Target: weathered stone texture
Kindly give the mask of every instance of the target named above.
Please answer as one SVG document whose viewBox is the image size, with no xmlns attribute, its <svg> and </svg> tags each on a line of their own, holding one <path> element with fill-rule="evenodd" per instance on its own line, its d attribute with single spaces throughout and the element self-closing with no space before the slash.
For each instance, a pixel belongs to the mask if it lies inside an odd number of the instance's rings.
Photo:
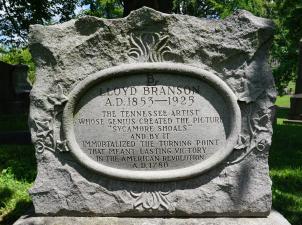
<svg viewBox="0 0 302 225">
<path fill-rule="evenodd" d="M 125 225 L 123 224 L 132 225 L 290 225 L 282 215 L 273 210 L 267 218 L 202 218 L 192 218 L 188 219 L 180 218 L 147 218 L 128 218 L 106 217 L 27 217 L 21 218 L 13 225 L 56 225 L 60 224 L 69 225 Z"/>
<path fill-rule="evenodd" d="M 273 26 L 271 21 L 256 17 L 244 10 L 224 20 L 210 20 L 181 15 L 162 14 L 146 7 L 133 12 L 127 18 L 109 20 L 92 17 L 84 17 L 61 24 L 50 26 L 35 25 L 31 27 L 30 49 L 37 64 L 37 77 L 31 95 L 30 125 L 38 163 L 38 175 L 34 185 L 30 191 L 37 215 L 78 215 L 160 217 L 242 216 L 255 217 L 267 216 L 271 208 L 271 181 L 269 177 L 268 153 L 271 142 L 273 105 L 276 94 L 272 75 L 267 60 L 267 53 L 273 36 Z M 153 62 L 162 61 L 182 63 L 209 71 L 224 80 L 237 96 L 242 115 L 242 129 L 238 144 L 232 154 L 226 161 L 205 174 L 185 180 L 156 183 L 135 182 L 118 180 L 95 173 L 83 167 L 67 150 L 64 135 L 61 129 L 62 109 L 69 93 L 76 84 L 93 73 L 113 66 L 141 62 Z M 131 50 L 140 39 L 147 42 L 152 52 L 152 38 L 168 47 L 166 52 L 158 55 L 154 54 L 147 55 L 142 52 L 131 52 Z"/>
</svg>

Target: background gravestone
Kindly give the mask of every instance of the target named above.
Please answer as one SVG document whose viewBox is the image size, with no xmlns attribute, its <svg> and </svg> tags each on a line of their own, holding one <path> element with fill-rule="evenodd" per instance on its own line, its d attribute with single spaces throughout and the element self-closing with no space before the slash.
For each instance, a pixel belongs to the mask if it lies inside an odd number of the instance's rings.
<svg viewBox="0 0 302 225">
<path fill-rule="evenodd" d="M 295 93 L 292 97 L 291 95 L 290 103 L 291 101 L 290 109 L 290 113 L 289 118 L 293 120 L 302 120 L 302 38 L 299 43 L 299 55 L 298 64 L 297 77 L 295 91 Z"/>
<path fill-rule="evenodd" d="M 13 113 L 27 113 L 29 106 L 29 93 L 31 89 L 30 85 L 27 81 L 27 75 L 28 67 L 25 65 L 13 65 L 5 63 L 0 61 L 0 68 L 1 72 L 0 77 L 0 113 L 6 114 Z"/>
<path fill-rule="evenodd" d="M 31 85 L 28 83 L 27 78 L 28 67 L 22 64 L 14 65 L 8 64 L 0 61 L 0 114 L 9 115 L 13 115 L 18 116 L 21 114 L 28 114 L 29 110 L 29 93 L 31 89 Z M 31 144 L 30 134 L 28 130 L 23 131 L 5 132 L 0 132 L 0 144 Z"/>
<path fill-rule="evenodd" d="M 272 74 L 266 59 L 272 38 L 273 26 L 272 21 L 256 17 L 244 10 L 224 20 L 209 20 L 180 15 L 167 15 L 148 8 L 142 8 L 121 19 L 109 20 L 92 17 L 84 17 L 58 25 L 48 26 L 35 25 L 31 29 L 30 47 L 37 66 L 37 78 L 31 94 L 30 125 L 38 163 L 38 176 L 30 192 L 38 217 L 21 220 L 16 224 L 30 222 L 52 224 L 61 222 L 67 225 L 72 220 L 82 225 L 90 222 L 102 224 L 142 224 L 146 223 L 165 224 L 201 224 L 288 224 L 278 213 L 271 213 L 271 181 L 269 177 L 268 153 L 271 142 L 273 113 L 276 94 Z M 194 217 L 202 219 L 139 219 L 118 217 Z M 256 219 L 204 219 L 200 217 L 259 217 Z M 157 138 L 153 129 L 161 129 L 163 136 Z M 48 216 L 88 216 L 92 218 L 67 217 L 57 218 Z M 177 150 L 185 153 L 178 155 Z"/>
</svg>

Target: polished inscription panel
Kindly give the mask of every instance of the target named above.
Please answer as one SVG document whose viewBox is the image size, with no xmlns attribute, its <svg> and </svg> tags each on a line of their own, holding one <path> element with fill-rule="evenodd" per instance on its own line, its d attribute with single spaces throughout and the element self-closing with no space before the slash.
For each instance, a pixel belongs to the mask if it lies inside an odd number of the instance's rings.
<svg viewBox="0 0 302 225">
<path fill-rule="evenodd" d="M 100 172 L 118 177 L 125 178 L 123 175 L 119 175 L 119 171 L 125 172 L 126 179 L 144 179 L 143 173 L 150 171 L 156 175 L 156 171 L 176 173 L 181 170 L 200 167 L 204 163 L 216 164 L 215 157 L 221 162 L 221 155 L 227 155 L 230 135 L 234 133 L 234 113 L 238 113 L 230 103 L 230 101 L 219 84 L 197 76 L 190 76 L 187 71 L 179 71 L 175 72 L 164 69 L 152 72 L 134 69 L 133 73 L 129 72 L 125 75 L 109 76 L 98 80 L 97 78 L 80 88 L 72 105 L 72 134 L 74 141 L 71 147 L 76 156 L 87 166 Z M 173 175 L 176 179 L 178 174 Z M 233 138 L 230 142 L 235 142 Z"/>
<path fill-rule="evenodd" d="M 75 135 L 78 144 L 91 159 L 108 166 L 134 170 L 163 170 L 186 167 L 203 161 L 225 145 L 229 126 L 229 111 L 226 104 L 217 91 L 204 82 L 194 78 L 168 74 L 137 74 L 104 81 L 92 88 L 82 97 L 77 106 L 74 119 Z"/>
</svg>

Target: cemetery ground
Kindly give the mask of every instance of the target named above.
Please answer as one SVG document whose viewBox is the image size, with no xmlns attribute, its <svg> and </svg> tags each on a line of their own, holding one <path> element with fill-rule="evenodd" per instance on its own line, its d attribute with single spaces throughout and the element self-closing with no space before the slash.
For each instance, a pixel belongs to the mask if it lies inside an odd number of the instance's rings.
<svg viewBox="0 0 302 225">
<path fill-rule="evenodd" d="M 270 173 L 273 183 L 273 207 L 287 218 L 292 225 L 302 225 L 302 154 L 302 126 L 296 125 L 287 125 L 282 123 L 287 116 L 289 104 L 289 96 L 278 97 L 276 104 L 279 106 L 277 110 L 277 119 L 274 125 L 274 132 L 272 144 L 270 151 Z M 33 145 L 0 145 L 0 224 L 11 224 L 20 216 L 29 210 L 32 205 L 30 198 L 27 192 L 34 181 L 36 174 L 36 166 Z M 0 132 L 6 131 L 23 130 L 27 130 L 27 115 L 18 116 L 8 115 L 6 116 L 0 115 Z"/>
</svg>

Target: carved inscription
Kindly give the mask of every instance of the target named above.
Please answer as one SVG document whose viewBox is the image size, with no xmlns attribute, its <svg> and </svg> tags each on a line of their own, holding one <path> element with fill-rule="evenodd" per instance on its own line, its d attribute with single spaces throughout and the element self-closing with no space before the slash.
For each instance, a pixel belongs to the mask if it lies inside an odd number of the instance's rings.
<svg viewBox="0 0 302 225">
<path fill-rule="evenodd" d="M 105 80 L 95 85 L 84 94 L 76 105 L 74 115 L 74 130 L 77 143 L 83 151 L 94 161 L 110 167 L 133 170 L 166 170 L 189 167 L 205 160 L 225 146 L 229 131 L 229 110 L 222 96 L 208 84 L 199 79 L 186 76 L 166 74 L 150 74 L 139 74 Z"/>
</svg>

